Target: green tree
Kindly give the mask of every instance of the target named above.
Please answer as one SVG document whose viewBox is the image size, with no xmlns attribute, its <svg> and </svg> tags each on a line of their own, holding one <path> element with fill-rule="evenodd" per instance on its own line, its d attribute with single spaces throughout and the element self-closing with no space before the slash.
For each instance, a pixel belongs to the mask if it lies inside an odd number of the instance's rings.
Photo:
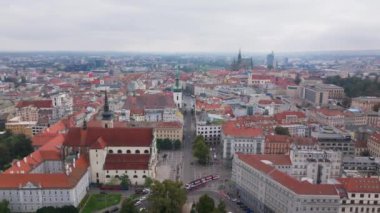
<svg viewBox="0 0 380 213">
<path fill-rule="evenodd" d="M 153 182 L 152 178 L 148 177 L 145 178 L 144 186 L 150 188 L 153 183 Z"/>
<path fill-rule="evenodd" d="M 130 180 L 127 175 L 123 174 L 125 175 L 120 176 L 120 186 L 123 188 L 121 189 L 125 189 L 128 190 L 131 183 Z"/>
<path fill-rule="evenodd" d="M 150 203 L 151 203 L 150 207 L 149 212 L 156 213 L 174 213 L 181 212 L 183 206 L 186 201 L 186 192 L 182 185 L 182 183 L 177 181 L 165 180 L 161 183 L 161 182 L 155 180 L 151 188 L 151 194 L 149 198 Z"/>
<path fill-rule="evenodd" d="M 203 165 L 205 165 L 208 161 L 210 157 L 210 152 L 209 148 L 206 144 L 204 139 L 201 135 L 200 137 L 198 136 L 195 140 L 194 144 L 193 145 L 193 156 L 197 158 L 199 163 Z"/>
<path fill-rule="evenodd" d="M 285 127 L 284 127 L 279 126 L 275 127 L 275 134 L 280 135 L 286 135 L 290 136 L 289 129 Z"/>
<path fill-rule="evenodd" d="M 226 210 L 226 206 L 224 202 L 220 200 L 218 205 L 216 209 L 218 213 L 226 213 L 227 211 Z"/>
<path fill-rule="evenodd" d="M 352 99 L 349 97 L 345 97 L 344 99 L 343 97 L 342 104 L 341 105 L 346 108 L 349 108 L 351 105 Z"/>
<path fill-rule="evenodd" d="M 9 213 L 11 212 L 9 208 L 9 202 L 6 200 L 2 200 L 0 203 L 0 212 L 3 213 Z"/>
<path fill-rule="evenodd" d="M 5 144 L 1 144 L 0 142 L 0 170 L 2 170 L 6 169 L 9 165 L 9 164 L 12 160 L 9 149 Z"/>
<path fill-rule="evenodd" d="M 177 139 L 177 140 L 174 141 L 173 144 L 175 150 L 179 150 L 181 147 L 181 141 Z"/>
<path fill-rule="evenodd" d="M 49 206 L 47 207 L 43 207 L 37 210 L 36 213 L 79 213 L 78 209 L 71 205 L 70 206 L 56 207 Z"/>
<path fill-rule="evenodd" d="M 133 200 L 131 199 L 128 199 L 124 200 L 122 204 L 121 213 L 137 213 L 139 212 L 135 205 L 134 204 Z"/>
<path fill-rule="evenodd" d="M 213 212 L 215 207 L 215 203 L 213 199 L 206 194 L 203 194 L 199 199 L 198 203 L 196 205 L 196 209 L 198 213 L 209 213 Z"/>
</svg>

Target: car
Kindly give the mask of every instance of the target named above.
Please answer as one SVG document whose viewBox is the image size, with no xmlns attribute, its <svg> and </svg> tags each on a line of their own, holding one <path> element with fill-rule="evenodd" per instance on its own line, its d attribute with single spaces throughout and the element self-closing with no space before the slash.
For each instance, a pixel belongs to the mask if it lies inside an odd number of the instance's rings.
<svg viewBox="0 0 380 213">
<path fill-rule="evenodd" d="M 148 188 L 144 188 L 143 191 L 144 193 L 148 194 L 152 191 Z"/>
<path fill-rule="evenodd" d="M 148 198 L 145 196 L 142 197 L 141 196 L 139 200 L 142 201 L 146 200 Z"/>
<path fill-rule="evenodd" d="M 236 204 L 239 205 L 244 205 L 241 201 L 237 201 Z"/>
<path fill-rule="evenodd" d="M 142 202 L 140 200 L 138 201 L 134 204 L 134 206 L 138 206 L 142 204 Z"/>
<path fill-rule="evenodd" d="M 120 209 L 117 207 L 115 207 L 111 209 L 111 212 L 116 212 Z"/>
<path fill-rule="evenodd" d="M 239 201 L 235 198 L 232 198 L 231 201 L 233 202 L 237 202 Z"/>
<path fill-rule="evenodd" d="M 145 210 L 147 210 L 143 207 L 139 209 L 139 212 L 141 212 Z"/>
</svg>

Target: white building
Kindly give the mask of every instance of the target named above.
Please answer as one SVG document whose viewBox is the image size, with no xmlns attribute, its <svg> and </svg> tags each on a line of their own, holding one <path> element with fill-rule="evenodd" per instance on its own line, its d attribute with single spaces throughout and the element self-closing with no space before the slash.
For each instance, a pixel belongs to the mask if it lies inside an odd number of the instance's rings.
<svg viewBox="0 0 380 213">
<path fill-rule="evenodd" d="M 68 152 L 84 148 L 89 150 L 89 157 L 91 166 L 90 173 L 92 183 L 108 183 L 115 180 L 118 181 L 121 176 L 126 175 L 133 184 L 143 185 L 146 177 L 154 178 L 156 173 L 157 156 L 156 145 L 156 139 L 152 128 L 106 128 L 90 127 L 86 129 L 78 128 L 70 128 L 64 143 Z"/>
<path fill-rule="evenodd" d="M 292 164 L 292 171 L 291 175 L 296 178 L 300 180 L 307 179 L 314 184 L 318 183 L 327 183 L 329 179 L 334 179 L 340 177 L 342 171 L 341 166 L 342 160 L 342 156 L 341 152 L 337 152 L 330 150 L 322 151 L 324 150 L 300 150 L 294 149 L 290 151 L 290 156 Z"/>
<path fill-rule="evenodd" d="M 60 152 L 56 150 L 45 150 L 45 145 L 41 148 L 22 160 L 18 161 L 10 168 L 0 175 L 0 200 L 4 199 L 8 201 L 11 212 L 35 212 L 40 208 L 49 206 L 60 207 L 70 205 L 77 207 L 87 193 L 90 179 L 89 166 L 85 156 L 74 156 L 73 160 L 68 164 L 60 159 Z"/>
<path fill-rule="evenodd" d="M 295 213 L 299 212 L 306 213 L 334 213 L 338 212 L 340 204 L 340 197 L 338 189 L 335 185 L 323 184 L 313 184 L 306 181 L 300 181 L 292 177 L 285 172 L 281 171 L 283 166 L 274 167 L 271 161 L 262 160 L 259 155 L 252 155 L 239 153 L 234 156 L 232 168 L 232 180 L 236 185 L 240 198 L 245 204 L 256 212 L 270 212 Z"/>
<path fill-rule="evenodd" d="M 345 190 L 344 196 L 341 201 L 341 205 L 339 209 L 339 213 L 354 213 L 361 212 L 365 213 L 380 212 L 380 182 L 378 178 L 339 178 L 338 180 L 343 186 Z"/>
<path fill-rule="evenodd" d="M 259 128 L 244 127 L 238 123 L 230 122 L 226 122 L 228 123 L 223 124 L 221 138 L 223 145 L 223 158 L 232 158 L 236 152 L 248 153 L 253 154 L 260 154 L 264 153 L 264 144 L 265 138 L 263 134 L 263 130 Z"/>
<path fill-rule="evenodd" d="M 196 120 L 196 135 L 199 136 L 199 135 L 203 136 L 203 137 L 207 143 L 212 144 L 216 144 L 220 143 L 221 131 L 221 122 L 214 120 L 209 119 L 208 113 L 204 111 L 197 113 Z"/>
</svg>

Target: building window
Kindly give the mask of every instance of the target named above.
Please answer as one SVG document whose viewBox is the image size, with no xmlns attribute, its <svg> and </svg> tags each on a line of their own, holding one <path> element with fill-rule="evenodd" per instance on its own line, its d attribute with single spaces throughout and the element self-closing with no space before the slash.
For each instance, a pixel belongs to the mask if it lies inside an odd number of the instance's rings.
<svg viewBox="0 0 380 213">
<path fill-rule="evenodd" d="M 144 178 L 146 178 L 146 175 L 141 176 Z"/>
<path fill-rule="evenodd" d="M 140 154 L 140 150 L 136 150 L 135 152 L 136 154 Z"/>
<path fill-rule="evenodd" d="M 110 175 L 106 175 L 106 178 L 110 178 Z"/>
<path fill-rule="evenodd" d="M 130 154 L 131 152 L 131 150 L 127 150 L 127 154 Z"/>
<path fill-rule="evenodd" d="M 109 150 L 109 153 L 112 154 L 113 154 L 113 150 Z"/>
<path fill-rule="evenodd" d="M 144 150 L 145 155 L 146 154 L 149 154 L 149 150 Z"/>
<path fill-rule="evenodd" d="M 138 176 L 136 175 L 134 175 L 133 178 L 138 178 Z"/>
</svg>

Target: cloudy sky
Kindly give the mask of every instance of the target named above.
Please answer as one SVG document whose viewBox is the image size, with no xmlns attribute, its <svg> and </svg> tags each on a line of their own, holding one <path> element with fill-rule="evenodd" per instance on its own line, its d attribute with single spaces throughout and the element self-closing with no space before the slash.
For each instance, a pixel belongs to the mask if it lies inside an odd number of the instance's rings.
<svg viewBox="0 0 380 213">
<path fill-rule="evenodd" d="M 374 0 L 28 0 L 27 0 L 0 0 L 0 51 L 58 50 L 105 51 L 177 52 L 235 52 L 240 48 L 246 52 L 285 51 L 348 50 L 357 50 L 380 49 L 380 0 Z"/>
</svg>

